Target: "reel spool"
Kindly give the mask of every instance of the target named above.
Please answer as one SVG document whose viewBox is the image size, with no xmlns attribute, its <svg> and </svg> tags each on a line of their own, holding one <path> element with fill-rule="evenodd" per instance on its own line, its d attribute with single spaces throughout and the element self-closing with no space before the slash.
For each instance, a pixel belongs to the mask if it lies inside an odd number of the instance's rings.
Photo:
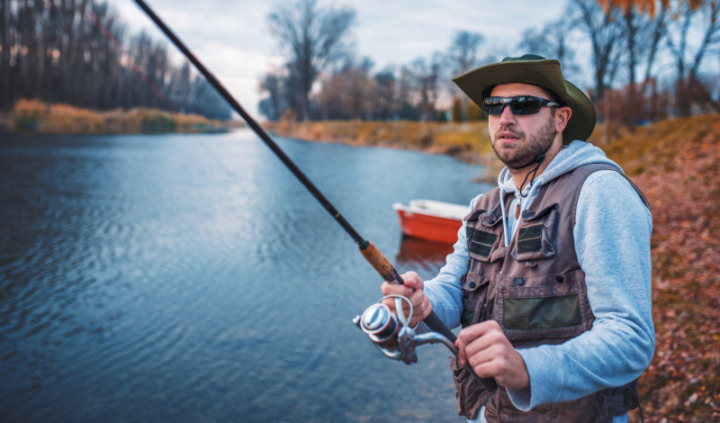
<svg viewBox="0 0 720 423">
<path fill-rule="evenodd" d="M 402 361 L 408 364 L 415 363 L 418 359 L 415 350 L 416 346 L 428 343 L 443 343 L 453 354 L 457 355 L 457 348 L 444 336 L 435 332 L 427 332 L 420 334 L 416 334 L 415 330 L 409 325 L 413 310 L 412 304 L 408 298 L 398 295 L 390 295 L 383 298 L 366 309 L 361 316 L 356 316 L 352 321 L 361 330 L 368 335 L 371 340 L 380 351 L 389 358 Z M 398 314 L 394 314 L 382 301 L 388 298 L 394 298 L 396 310 Z M 403 309 L 403 302 L 406 302 L 409 310 L 406 316 Z"/>
</svg>

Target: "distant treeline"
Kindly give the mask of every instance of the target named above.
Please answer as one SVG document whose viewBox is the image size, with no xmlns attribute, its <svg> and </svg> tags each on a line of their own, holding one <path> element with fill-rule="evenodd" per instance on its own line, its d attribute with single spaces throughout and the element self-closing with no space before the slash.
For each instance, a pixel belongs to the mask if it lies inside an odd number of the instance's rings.
<svg viewBox="0 0 720 423">
<path fill-rule="evenodd" d="M 315 0 L 298 0 L 279 4 L 268 16 L 270 30 L 287 62 L 262 76 L 261 87 L 264 96 L 259 105 L 260 112 L 271 120 L 414 120 L 433 121 L 442 120 L 465 121 L 481 116 L 479 110 L 450 82 L 452 77 L 478 66 L 525 53 L 533 53 L 560 60 L 565 77 L 585 89 L 596 106 L 600 120 L 617 126 L 632 126 L 639 122 L 655 121 L 670 116 L 686 116 L 698 113 L 720 111 L 720 82 L 716 58 L 720 43 L 720 1 L 714 0 L 567 0 L 564 10 L 558 10 L 559 19 L 525 31 L 519 44 L 513 47 L 491 45 L 480 32 L 457 31 L 443 51 L 429 52 L 407 64 L 375 70 L 371 57 L 358 59 L 353 50 L 351 32 L 355 25 L 355 11 L 348 7 L 325 7 Z M 521 23 L 516 22 L 506 30 L 517 31 Z"/>
<path fill-rule="evenodd" d="M 119 16 L 106 2 L 94 0 L 0 0 L 0 110 L 8 110 L 21 98 L 37 99 L 49 103 L 63 103 L 96 110 L 128 109 L 142 107 L 202 115 L 209 119 L 230 119 L 231 109 L 203 78 L 192 74 L 187 62 L 178 67 L 171 64 L 165 43 L 155 41 L 144 32 L 130 36 Z"/>
</svg>

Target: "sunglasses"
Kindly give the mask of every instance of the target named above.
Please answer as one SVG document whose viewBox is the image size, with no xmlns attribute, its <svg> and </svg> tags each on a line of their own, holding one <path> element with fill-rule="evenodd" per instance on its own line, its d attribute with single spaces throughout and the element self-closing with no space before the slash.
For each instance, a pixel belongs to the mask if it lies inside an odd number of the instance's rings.
<svg viewBox="0 0 720 423">
<path fill-rule="evenodd" d="M 560 104 L 543 98 L 532 96 L 498 97 L 491 96 L 484 99 L 482 105 L 483 109 L 487 115 L 500 115 L 503 111 L 506 105 L 509 105 L 512 113 L 518 115 L 525 115 L 538 113 L 543 106 L 554 107 L 560 107 Z"/>
</svg>

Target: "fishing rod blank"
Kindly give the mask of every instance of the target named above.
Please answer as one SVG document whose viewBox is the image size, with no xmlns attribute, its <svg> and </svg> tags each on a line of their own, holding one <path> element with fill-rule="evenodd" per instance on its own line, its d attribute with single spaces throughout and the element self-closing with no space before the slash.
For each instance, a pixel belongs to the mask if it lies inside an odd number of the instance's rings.
<svg viewBox="0 0 720 423">
<path fill-rule="evenodd" d="M 175 34 L 143 0 L 134 0 L 145 13 L 184 55 L 228 103 L 243 119 L 248 125 L 285 165 L 352 238 L 358 245 L 361 252 L 365 258 L 385 280 L 404 285 L 403 279 L 391 263 L 376 246 L 362 237 L 327 199 L 322 193 L 271 138 L 264 130 L 243 108 L 220 82 L 195 56 Z M 454 333 L 432 312 L 423 320 L 430 329 L 441 334 L 454 343 L 457 339 Z M 496 386 L 494 379 L 480 379 L 489 391 L 495 390 Z"/>
</svg>

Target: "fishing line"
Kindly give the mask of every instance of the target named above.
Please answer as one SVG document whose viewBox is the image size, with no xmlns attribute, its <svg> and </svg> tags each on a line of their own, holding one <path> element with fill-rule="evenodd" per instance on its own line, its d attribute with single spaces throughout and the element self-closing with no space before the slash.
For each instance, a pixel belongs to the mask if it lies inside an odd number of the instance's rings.
<svg viewBox="0 0 720 423">
<path fill-rule="evenodd" d="M 220 82 L 195 56 L 163 21 L 157 16 L 143 0 L 134 0 L 145 13 L 185 56 L 227 102 L 245 121 L 249 126 L 333 217 L 358 245 L 363 256 L 385 280 L 397 283 L 403 284 L 403 280 L 395 268 L 378 248 L 361 236 L 285 153 L 279 147 L 262 128 L 243 108 Z M 430 329 L 441 334 L 453 343 L 457 338 L 432 310 L 424 320 Z M 489 391 L 494 391 L 496 387 L 495 379 L 479 379 Z"/>
<path fill-rule="evenodd" d="M 151 90 L 160 101 L 170 110 L 175 111 L 172 105 L 166 97 L 161 92 L 153 82 L 148 78 L 146 74 L 137 64 L 131 55 L 127 54 L 123 49 L 120 43 L 101 22 L 94 13 L 83 4 L 82 7 L 83 9 L 81 13 L 84 13 L 93 23 L 100 32 L 115 48 L 121 55 L 121 59 L 124 58 L 129 66 L 135 71 Z"/>
<path fill-rule="evenodd" d="M 261 139 L 276 155 L 310 192 L 336 220 L 361 248 L 367 248 L 367 242 L 345 219 L 296 165 L 278 146 L 262 128 L 242 107 L 211 72 L 206 68 L 184 44 L 149 7 L 143 0 L 134 0 L 138 5 L 173 43 L 193 64 L 196 68 L 228 103 L 245 121 Z"/>
<path fill-rule="evenodd" d="M 147 75 L 143 69 L 137 64 L 132 56 L 124 50 L 121 44 L 103 24 L 91 10 L 84 6 L 82 12 L 89 18 L 104 37 L 109 41 L 131 69 L 136 72 L 142 81 L 149 87 L 152 92 L 165 106 L 169 111 L 179 115 L 180 113 L 162 93 L 160 90 Z M 236 188 L 240 187 L 236 177 L 232 173 L 220 160 L 217 156 L 207 145 L 197 133 L 192 133 L 192 139 L 198 143 L 218 168 L 222 170 L 228 178 L 229 182 Z"/>
</svg>

